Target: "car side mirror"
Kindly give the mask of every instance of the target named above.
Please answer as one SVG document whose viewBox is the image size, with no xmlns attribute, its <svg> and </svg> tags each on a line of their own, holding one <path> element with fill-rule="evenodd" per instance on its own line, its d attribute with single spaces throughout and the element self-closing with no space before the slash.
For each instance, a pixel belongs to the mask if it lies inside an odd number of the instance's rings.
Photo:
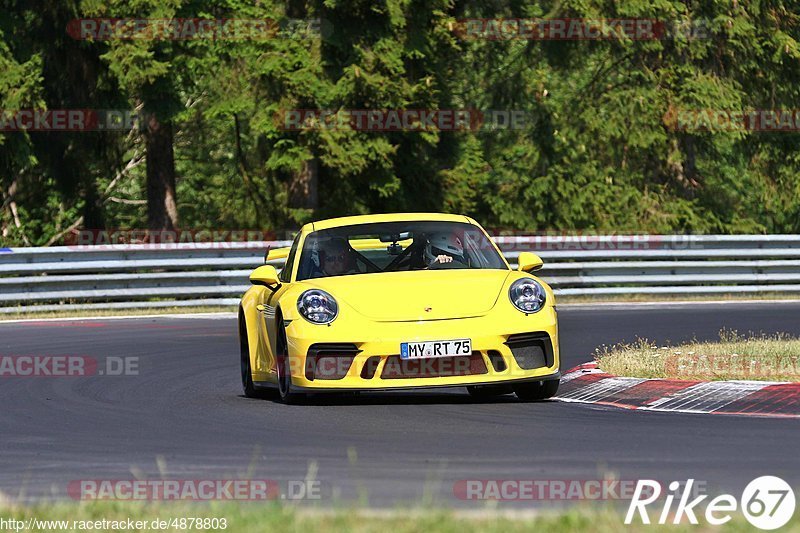
<svg viewBox="0 0 800 533">
<path fill-rule="evenodd" d="M 273 265 L 263 265 L 254 270 L 249 277 L 251 284 L 265 286 L 270 288 L 274 285 L 279 284 L 278 272 Z"/>
<path fill-rule="evenodd" d="M 518 271 L 531 272 L 541 269 L 543 265 L 543 260 L 537 255 L 531 252 L 520 252 L 518 260 Z"/>
</svg>

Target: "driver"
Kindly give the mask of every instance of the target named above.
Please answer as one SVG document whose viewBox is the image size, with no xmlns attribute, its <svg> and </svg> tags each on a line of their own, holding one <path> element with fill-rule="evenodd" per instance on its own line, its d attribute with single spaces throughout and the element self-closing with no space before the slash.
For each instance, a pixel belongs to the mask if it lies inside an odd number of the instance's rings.
<svg viewBox="0 0 800 533">
<path fill-rule="evenodd" d="M 319 259 L 319 267 L 323 276 L 336 276 L 356 272 L 355 263 L 355 259 L 352 254 L 350 247 L 346 240 L 342 238 L 331 238 L 331 239 L 321 242 L 318 253 Z"/>
<path fill-rule="evenodd" d="M 463 264 L 467 264 L 464 258 L 464 249 L 460 238 L 453 233 L 449 232 L 437 232 L 430 235 L 424 251 L 425 260 L 428 266 L 432 266 L 436 264 L 452 263 L 455 260 Z"/>
</svg>

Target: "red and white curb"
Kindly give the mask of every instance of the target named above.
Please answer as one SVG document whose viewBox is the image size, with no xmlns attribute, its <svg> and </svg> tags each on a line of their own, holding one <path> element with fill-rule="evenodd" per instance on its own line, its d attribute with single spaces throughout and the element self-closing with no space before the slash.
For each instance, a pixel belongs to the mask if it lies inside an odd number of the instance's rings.
<svg viewBox="0 0 800 533">
<path fill-rule="evenodd" d="M 800 418 L 800 383 L 789 383 L 750 381 L 701 381 L 635 378 L 614 376 L 601 371 L 595 363 L 586 363 L 570 370 L 562 377 L 558 394 L 555 399 L 566 402 L 587 403 L 619 407 L 635 410 L 759 416 L 766 417 Z"/>
</svg>

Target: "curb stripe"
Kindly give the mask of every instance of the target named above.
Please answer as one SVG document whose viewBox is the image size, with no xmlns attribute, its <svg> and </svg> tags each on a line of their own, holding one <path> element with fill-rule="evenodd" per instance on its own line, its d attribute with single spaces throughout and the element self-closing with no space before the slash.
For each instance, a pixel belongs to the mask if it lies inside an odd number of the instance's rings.
<svg viewBox="0 0 800 533">
<path fill-rule="evenodd" d="M 663 397 L 663 396 L 672 394 L 697 384 L 697 381 L 676 381 L 654 380 L 645 380 L 631 388 L 616 395 L 609 404 L 627 408 L 631 408 L 635 409 L 649 404 Z"/>
<path fill-rule="evenodd" d="M 713 412 L 750 394 L 765 388 L 766 384 L 754 382 L 702 382 L 659 399 L 646 405 L 643 409 L 658 409 L 664 411 L 679 410 L 689 412 Z"/>
<path fill-rule="evenodd" d="M 598 381 L 605 379 L 612 376 L 611 375 L 598 372 L 597 373 L 593 373 L 577 376 L 567 381 L 566 383 L 562 381 L 559 387 L 559 398 L 572 391 L 580 389 Z"/>
<path fill-rule="evenodd" d="M 560 394 L 559 398 L 563 400 L 569 400 L 585 402 L 599 402 L 637 385 L 645 380 L 641 378 L 611 377 L 605 377 L 583 387 L 577 387 L 571 391 L 564 394 Z"/>
<path fill-rule="evenodd" d="M 698 381 L 620 377 L 608 374 L 599 369 L 596 363 L 587 363 L 573 368 L 563 375 L 556 401 L 598 404 L 634 410 L 759 416 L 765 417 L 800 418 L 800 383 L 784 383 L 749 381 Z"/>
<path fill-rule="evenodd" d="M 793 383 L 789 384 L 782 384 L 770 385 L 739 400 L 732 402 L 718 411 L 730 414 L 747 414 L 751 413 L 764 415 L 781 416 L 797 416 L 800 411 L 800 383 Z"/>
<path fill-rule="evenodd" d="M 579 366 L 572 369 L 562 376 L 560 381 L 562 385 L 574 379 L 593 374 L 601 374 L 605 376 L 609 376 L 598 369 L 596 364 L 591 363 L 589 364 Z"/>
</svg>

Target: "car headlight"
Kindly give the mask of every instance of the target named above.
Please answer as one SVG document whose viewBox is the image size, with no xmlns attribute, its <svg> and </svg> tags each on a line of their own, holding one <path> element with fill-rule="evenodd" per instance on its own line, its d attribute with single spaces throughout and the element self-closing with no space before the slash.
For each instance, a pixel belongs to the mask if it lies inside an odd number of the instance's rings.
<svg viewBox="0 0 800 533">
<path fill-rule="evenodd" d="M 509 290 L 509 297 L 514 306 L 519 310 L 525 313 L 535 313 L 542 309 L 546 300 L 546 292 L 543 286 L 535 280 L 531 278 L 524 278 L 516 281 L 512 284 Z"/>
<path fill-rule="evenodd" d="M 312 323 L 321 324 L 327 324 L 333 321 L 338 314 L 338 305 L 335 299 L 328 293 L 322 290 L 316 289 L 311 289 L 302 293 L 298 299 L 297 306 L 298 310 L 302 316 Z"/>
</svg>

